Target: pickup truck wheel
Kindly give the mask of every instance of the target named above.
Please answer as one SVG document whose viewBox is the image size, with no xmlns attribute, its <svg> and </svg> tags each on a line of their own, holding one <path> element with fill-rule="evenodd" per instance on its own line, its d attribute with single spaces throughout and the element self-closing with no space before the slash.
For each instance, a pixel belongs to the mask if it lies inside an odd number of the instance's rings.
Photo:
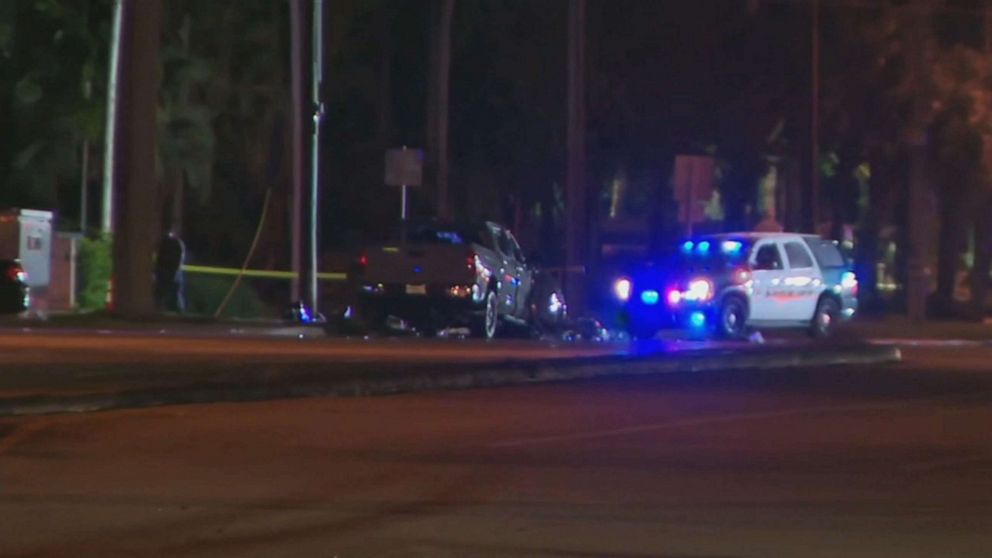
<svg viewBox="0 0 992 558">
<path fill-rule="evenodd" d="M 474 328 L 476 335 L 488 339 L 493 339 L 497 334 L 499 322 L 498 309 L 498 299 L 495 290 L 489 290 L 486 295 L 483 316 L 479 319 Z"/>
<path fill-rule="evenodd" d="M 840 314 L 840 308 L 837 302 L 833 299 L 828 297 L 820 300 L 810 324 L 809 331 L 810 336 L 814 338 L 826 338 L 831 334 Z"/>
</svg>

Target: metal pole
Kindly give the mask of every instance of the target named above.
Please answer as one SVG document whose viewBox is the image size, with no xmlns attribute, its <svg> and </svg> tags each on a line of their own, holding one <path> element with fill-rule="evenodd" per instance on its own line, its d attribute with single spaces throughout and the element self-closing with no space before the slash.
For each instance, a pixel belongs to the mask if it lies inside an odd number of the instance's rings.
<svg viewBox="0 0 992 558">
<path fill-rule="evenodd" d="M 112 229 L 113 211 L 114 168 L 115 148 L 115 137 L 117 106 L 119 65 L 122 22 L 122 0 L 114 0 L 111 45 L 108 75 L 106 115 L 104 141 L 104 159 L 101 231 L 105 234 L 110 234 Z"/>
<path fill-rule="evenodd" d="M 320 159 L 319 153 L 322 121 L 324 116 L 324 106 L 322 101 L 323 59 L 323 22 L 324 0 L 314 0 L 312 28 L 312 89 L 311 94 L 313 106 L 313 135 L 311 145 L 311 182 L 309 232 L 310 264 L 308 268 L 308 293 L 310 297 L 310 309 L 314 318 L 318 317 L 318 285 L 317 278 L 318 244 L 318 226 Z"/>
</svg>

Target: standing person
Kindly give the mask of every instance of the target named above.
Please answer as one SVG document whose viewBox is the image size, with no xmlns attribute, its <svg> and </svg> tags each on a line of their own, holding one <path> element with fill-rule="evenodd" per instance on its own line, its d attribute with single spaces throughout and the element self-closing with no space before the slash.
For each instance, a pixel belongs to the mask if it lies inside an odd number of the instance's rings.
<svg viewBox="0 0 992 558">
<path fill-rule="evenodd" d="M 170 230 L 161 239 L 158 247 L 155 270 L 155 295 L 159 308 L 166 311 L 179 312 L 184 312 L 182 264 L 185 256 L 185 245 L 174 232 Z"/>
</svg>

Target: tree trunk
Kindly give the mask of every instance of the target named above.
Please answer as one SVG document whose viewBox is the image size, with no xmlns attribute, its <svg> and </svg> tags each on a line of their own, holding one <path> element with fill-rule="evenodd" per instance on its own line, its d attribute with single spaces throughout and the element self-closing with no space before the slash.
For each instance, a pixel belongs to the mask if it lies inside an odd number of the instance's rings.
<svg viewBox="0 0 992 558">
<path fill-rule="evenodd" d="M 153 255 L 159 220 L 155 203 L 158 191 L 155 172 L 156 162 L 157 114 L 160 73 L 159 55 L 162 12 L 161 0 L 124 0 L 122 6 L 121 56 L 118 104 L 118 115 L 115 142 L 114 182 L 117 186 L 117 208 L 114 226 L 113 254 L 114 306 L 120 314 L 129 318 L 146 317 L 154 312 L 152 292 Z"/>
<path fill-rule="evenodd" d="M 906 298 L 907 312 L 911 320 L 920 321 L 925 320 L 930 278 L 930 269 L 928 260 L 931 229 L 928 222 L 932 216 L 928 210 L 926 171 L 927 148 L 922 137 L 911 141 L 909 148 L 909 173 L 908 182 L 909 190 L 906 226 L 906 266 Z"/>
<path fill-rule="evenodd" d="M 907 236 L 908 240 L 906 297 L 908 314 L 911 320 L 925 320 L 930 277 L 929 253 L 931 228 L 929 224 L 933 216 L 930 205 L 930 189 L 927 170 L 929 151 L 927 147 L 927 140 L 931 109 L 924 91 L 918 90 L 914 96 L 909 123 L 905 132 L 905 143 L 909 159 Z M 930 15 L 932 8 L 928 0 L 914 0 L 911 4 L 914 11 L 913 24 L 902 32 L 908 41 L 908 73 L 918 89 L 925 87 L 930 74 L 928 44 Z"/>
<path fill-rule="evenodd" d="M 570 0 L 568 15 L 568 78 L 567 101 L 568 112 L 567 131 L 567 167 L 565 195 L 566 203 L 566 271 L 565 292 L 571 312 L 580 315 L 584 312 L 586 299 L 584 269 L 588 256 L 588 216 L 586 211 L 585 164 L 585 82 L 584 78 L 585 46 L 585 22 L 586 0 Z"/>
<path fill-rule="evenodd" d="M 451 29 L 454 6 L 454 0 L 435 0 L 431 21 L 431 56 L 429 73 L 426 142 L 428 165 L 428 178 L 433 185 L 437 216 L 444 218 L 450 216 L 450 209 L 448 189 L 448 126 L 451 46 Z"/>
<path fill-rule="evenodd" d="M 960 222 L 962 217 L 960 213 L 961 207 L 953 193 L 944 191 L 939 199 L 939 220 L 937 268 L 936 279 L 936 290 L 934 298 L 934 309 L 940 315 L 946 317 L 953 315 L 954 297 L 958 268 L 960 249 L 961 229 Z M 952 177 L 948 180 L 956 180 Z"/>
<path fill-rule="evenodd" d="M 975 317 L 979 319 L 984 318 L 987 308 L 987 296 L 989 284 L 990 263 L 992 263 L 992 223 L 988 218 L 992 209 L 992 194 L 983 194 L 981 202 L 973 205 L 975 212 L 973 220 L 975 228 L 975 249 L 974 265 L 971 276 L 971 307 Z"/>
</svg>

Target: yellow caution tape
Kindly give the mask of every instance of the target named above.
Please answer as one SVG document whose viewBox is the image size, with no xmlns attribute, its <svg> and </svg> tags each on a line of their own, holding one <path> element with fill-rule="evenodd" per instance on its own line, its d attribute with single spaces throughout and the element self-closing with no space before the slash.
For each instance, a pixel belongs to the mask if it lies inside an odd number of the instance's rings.
<svg viewBox="0 0 992 558">
<path fill-rule="evenodd" d="M 295 272 L 289 271 L 247 269 L 243 271 L 238 268 L 228 268 L 187 264 L 182 266 L 183 272 L 234 276 L 241 275 L 248 277 L 253 277 L 283 279 L 294 279 L 297 275 Z M 341 281 L 346 280 L 348 274 L 341 272 L 319 272 L 317 275 L 318 279 L 333 281 Z"/>
</svg>

